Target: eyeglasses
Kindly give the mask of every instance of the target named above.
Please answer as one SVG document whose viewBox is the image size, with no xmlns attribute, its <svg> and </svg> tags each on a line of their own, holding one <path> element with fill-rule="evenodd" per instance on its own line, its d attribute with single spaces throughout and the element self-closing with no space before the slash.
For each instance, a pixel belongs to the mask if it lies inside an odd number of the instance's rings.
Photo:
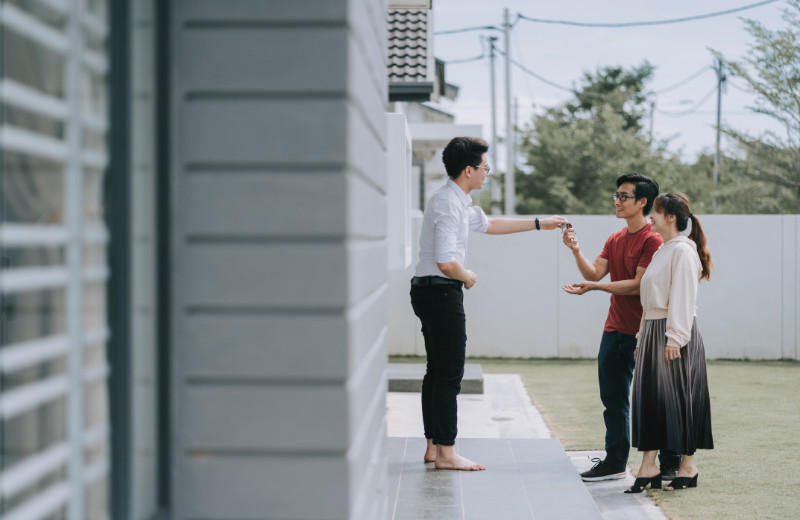
<svg viewBox="0 0 800 520">
<path fill-rule="evenodd" d="M 637 198 L 633 195 L 629 195 L 625 194 L 614 193 L 612 197 L 614 201 L 618 200 L 624 203 L 626 201 L 629 199 L 635 199 Z"/>
<path fill-rule="evenodd" d="M 476 166 L 473 168 L 480 168 L 484 169 L 486 174 L 489 175 L 491 170 L 490 166 L 488 165 L 484 166 Z"/>
</svg>

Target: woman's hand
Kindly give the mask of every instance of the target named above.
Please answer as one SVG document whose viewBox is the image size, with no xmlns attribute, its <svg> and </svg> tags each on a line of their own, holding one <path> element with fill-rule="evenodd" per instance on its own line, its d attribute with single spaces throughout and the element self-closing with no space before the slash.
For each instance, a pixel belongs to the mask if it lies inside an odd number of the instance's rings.
<svg viewBox="0 0 800 520">
<path fill-rule="evenodd" d="M 672 346 L 666 346 L 665 353 L 665 358 L 668 363 L 673 360 L 681 357 L 680 352 L 680 348 Z"/>
</svg>

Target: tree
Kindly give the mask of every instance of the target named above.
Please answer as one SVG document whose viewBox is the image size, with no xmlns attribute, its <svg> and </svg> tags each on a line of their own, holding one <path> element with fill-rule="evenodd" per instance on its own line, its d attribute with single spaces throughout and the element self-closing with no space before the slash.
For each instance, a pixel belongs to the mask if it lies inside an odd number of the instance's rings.
<svg viewBox="0 0 800 520">
<path fill-rule="evenodd" d="M 607 105 L 625 120 L 624 129 L 638 132 L 641 128 L 641 120 L 645 114 L 644 104 L 647 98 L 644 88 L 644 84 L 652 75 L 655 69 L 650 63 L 646 61 L 641 65 L 627 72 L 621 67 L 607 67 L 597 72 L 594 76 L 588 73 L 584 73 L 584 85 L 582 90 L 574 92 L 577 102 L 567 104 L 566 108 L 571 114 L 590 113 L 598 106 Z"/>
<path fill-rule="evenodd" d="M 656 178 L 668 176 L 678 178 L 681 165 L 677 158 L 666 158 L 665 143 L 651 151 L 651 144 L 642 133 L 640 121 L 644 113 L 644 85 L 654 69 L 646 63 L 627 72 L 619 68 L 605 68 L 595 75 L 585 74 L 583 89 L 575 92 L 576 100 L 548 110 L 542 115 L 535 117 L 531 125 L 522 132 L 521 152 L 525 155 L 527 172 L 517 171 L 515 178 L 518 202 L 517 213 L 607 214 L 613 206 L 611 200 L 616 178 L 623 173 L 639 172 Z"/>
<path fill-rule="evenodd" d="M 741 147 L 757 167 L 749 173 L 753 180 L 762 181 L 791 190 L 795 197 L 794 212 L 800 212 L 800 0 L 787 0 L 788 7 L 783 11 L 783 19 L 789 26 L 781 30 L 770 30 L 755 20 L 745 20 L 747 30 L 754 40 L 743 62 L 727 60 L 717 51 L 711 51 L 739 77 L 743 78 L 757 95 L 756 103 L 750 110 L 769 116 L 779 122 L 784 127 L 785 137 L 773 132 L 766 132 L 757 138 L 731 128 L 726 128 L 725 132 L 737 140 Z"/>
</svg>

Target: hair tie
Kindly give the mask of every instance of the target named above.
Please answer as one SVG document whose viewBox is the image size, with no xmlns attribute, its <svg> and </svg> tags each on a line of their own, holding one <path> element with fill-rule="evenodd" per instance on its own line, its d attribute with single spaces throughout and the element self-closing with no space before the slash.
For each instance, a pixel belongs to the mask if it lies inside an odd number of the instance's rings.
<svg viewBox="0 0 800 520">
<path fill-rule="evenodd" d="M 693 213 L 690 212 L 688 216 L 690 217 L 688 218 L 694 218 L 694 217 Z"/>
</svg>

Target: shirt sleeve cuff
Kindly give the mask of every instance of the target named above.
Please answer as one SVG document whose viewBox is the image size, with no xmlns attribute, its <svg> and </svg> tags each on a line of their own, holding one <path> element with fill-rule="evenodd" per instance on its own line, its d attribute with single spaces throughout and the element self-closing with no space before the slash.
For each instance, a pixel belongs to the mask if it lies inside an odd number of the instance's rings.
<svg viewBox="0 0 800 520">
<path fill-rule="evenodd" d="M 671 347 L 681 348 L 682 347 L 676 339 L 672 337 L 668 337 L 666 346 Z"/>
</svg>

